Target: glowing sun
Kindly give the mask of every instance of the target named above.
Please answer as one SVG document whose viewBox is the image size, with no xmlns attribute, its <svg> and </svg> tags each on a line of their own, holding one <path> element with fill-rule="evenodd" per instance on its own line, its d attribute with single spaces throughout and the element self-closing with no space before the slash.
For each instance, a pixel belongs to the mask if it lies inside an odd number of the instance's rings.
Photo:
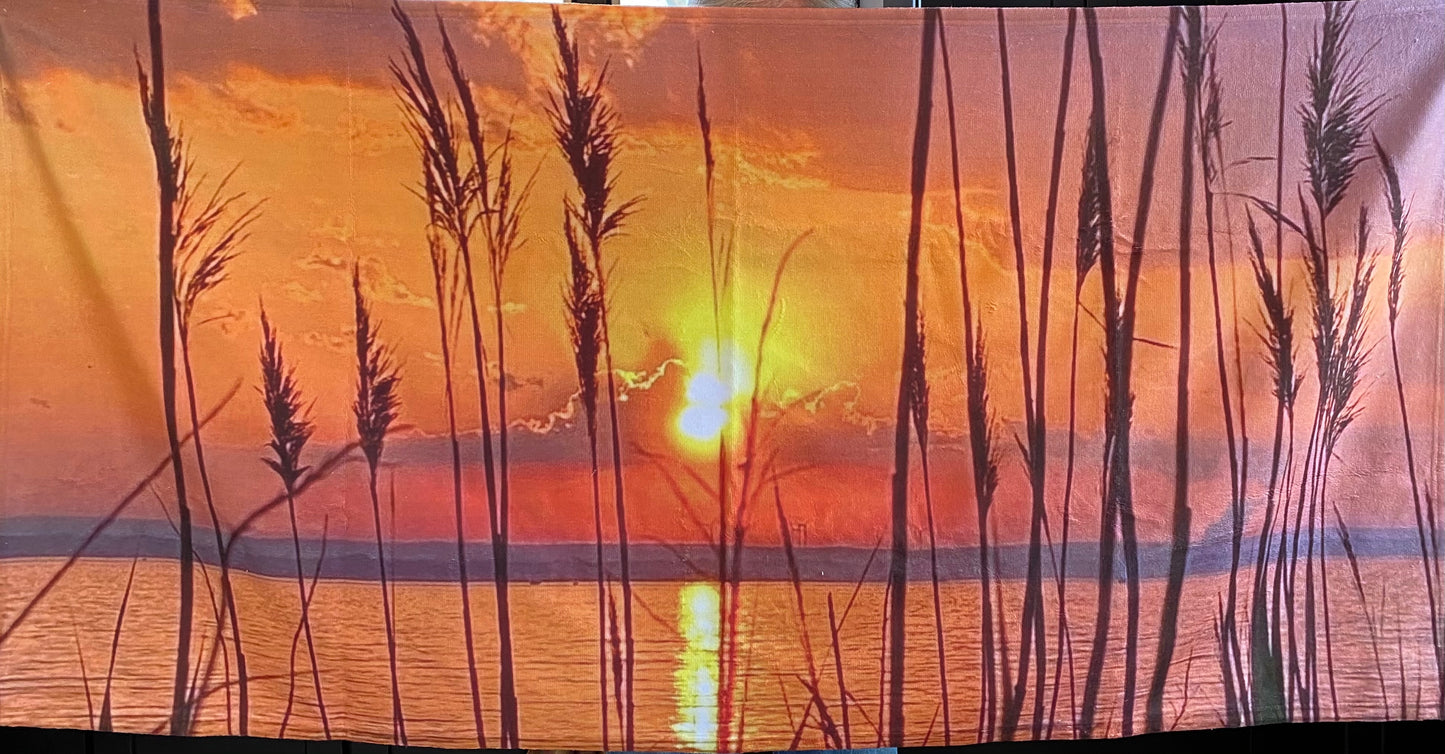
<svg viewBox="0 0 1445 754">
<path fill-rule="evenodd" d="M 675 427 L 680 438 L 702 448 L 717 442 L 729 425 L 734 422 L 736 408 L 752 387 L 746 360 L 734 344 L 729 343 L 720 348 L 713 342 L 707 342 L 700 350 L 699 368 L 693 371 L 685 392 L 685 403 L 678 414 Z"/>
</svg>

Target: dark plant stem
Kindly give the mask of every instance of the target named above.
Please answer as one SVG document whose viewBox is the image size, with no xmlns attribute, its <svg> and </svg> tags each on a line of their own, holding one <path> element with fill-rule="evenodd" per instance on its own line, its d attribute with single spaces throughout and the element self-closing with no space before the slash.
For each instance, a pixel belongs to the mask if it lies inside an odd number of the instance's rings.
<svg viewBox="0 0 1445 754">
<path fill-rule="evenodd" d="M 1167 101 L 1178 30 L 1179 10 L 1171 9 L 1160 71 L 1146 141 L 1124 297 L 1119 301 L 1114 255 L 1112 209 L 1106 209 L 1100 236 L 1100 266 L 1104 283 L 1108 400 L 1105 449 L 1106 499 L 1101 522 L 1099 591 L 1093 652 L 1086 684 L 1081 736 L 1092 735 L 1093 707 L 1097 699 L 1109 629 L 1113 547 L 1112 522 L 1117 515 L 1126 569 L 1127 609 L 1121 735 L 1133 734 L 1140 595 L 1137 536 L 1133 506 L 1130 455 L 1130 429 L 1132 409 L 1131 376 L 1137 297 L 1154 184 L 1154 171 Z M 1103 120 L 1103 76 L 1096 17 L 1092 9 L 1085 9 L 1094 87 L 1093 145 L 1100 171 L 1107 173 L 1106 133 Z M 1099 204 L 1110 207 L 1111 188 L 1101 180 Z"/>
<path fill-rule="evenodd" d="M 943 731 L 944 746 L 951 746 L 951 725 L 946 647 L 938 561 L 936 527 L 926 432 L 920 429 L 918 438 L 920 461 L 924 484 L 925 509 L 927 520 L 929 543 L 930 571 L 936 649 L 940 688 L 940 700 L 944 726 Z"/>
<path fill-rule="evenodd" d="M 919 320 L 919 261 L 931 118 L 935 39 L 939 13 L 935 8 L 924 11 L 921 49 L 918 102 L 911 161 L 911 203 L 905 273 L 903 352 L 898 394 L 894 438 L 894 460 L 891 485 L 891 512 L 892 538 L 889 583 L 891 588 L 888 639 L 889 658 L 888 671 L 889 690 L 888 739 L 891 746 L 902 746 L 904 734 L 905 637 L 908 542 L 909 425 L 912 406 L 909 376 L 913 371 L 917 354 Z"/>
<path fill-rule="evenodd" d="M 635 749 L 635 707 L 633 693 L 633 676 L 635 668 L 635 641 L 632 629 L 633 624 L 632 609 L 633 602 L 628 525 L 624 493 L 623 466 L 621 451 L 621 431 L 617 405 L 617 392 L 607 314 L 608 307 L 604 302 L 601 329 L 604 359 L 607 375 L 607 399 L 613 468 L 614 487 L 622 596 L 622 613 L 624 692 L 624 744 L 629 752 Z M 603 301 L 607 302 L 605 285 L 599 275 L 598 286 Z"/>
<path fill-rule="evenodd" d="M 1045 473 L 1046 441 L 1045 390 L 1047 332 L 1057 214 L 1077 23 L 1077 10 L 1070 7 L 1066 26 L 1047 204 L 1039 304 L 1039 336 L 1035 358 L 1037 391 L 1035 404 L 1034 431 L 1030 445 L 1031 470 L 1037 475 L 1034 500 L 1037 509 L 1042 515 Z M 1042 590 L 1040 585 L 1038 615 L 1039 620 L 1037 681 L 1033 727 L 1033 738 L 1051 737 L 1059 687 L 1058 672 L 1062 665 L 1064 646 L 1068 641 L 1065 609 L 1069 502 L 1071 492 L 1073 447 L 1073 408 L 1068 441 L 1070 467 L 1067 472 L 1065 500 L 1062 514 L 1064 518 L 1061 544 L 1062 558 L 1056 566 L 1058 607 L 1057 618 L 1058 629 L 1056 669 L 1048 719 L 1048 733 L 1043 735 L 1043 702 L 1045 677 Z M 1077 349 L 1077 306 L 1074 311 L 1072 349 Z M 1074 375 L 1071 374 L 1071 403 L 1073 398 Z"/>
<path fill-rule="evenodd" d="M 1116 402 L 1114 418 L 1120 429 L 1114 457 L 1116 468 L 1109 477 L 1119 499 L 1120 528 L 1125 559 L 1128 612 L 1126 625 L 1124 694 L 1121 715 L 1121 734 L 1127 737 L 1133 734 L 1140 608 L 1140 576 L 1131 475 L 1130 442 L 1132 403 L 1132 360 L 1140 274 L 1145 253 L 1144 246 L 1153 193 L 1154 172 L 1168 95 L 1174 55 L 1170 54 L 1176 43 L 1180 10 L 1171 9 L 1163 63 L 1150 120 L 1132 240 L 1127 287 L 1122 307 L 1119 337 L 1115 344 L 1120 351 L 1115 384 L 1123 387 L 1111 395 Z"/>
<path fill-rule="evenodd" d="M 448 322 L 448 303 L 454 303 L 454 298 L 446 289 L 444 279 L 447 275 L 439 249 L 433 249 L 433 277 L 437 308 L 451 467 L 452 492 L 456 533 L 456 548 L 463 624 L 474 724 L 479 748 L 487 748 L 487 743 L 481 698 L 470 595 L 469 562 L 466 539 L 461 451 L 458 433 L 452 365 L 453 361 L 451 328 Z"/>
<path fill-rule="evenodd" d="M 300 622 L 306 640 L 311 671 L 318 709 L 325 737 L 329 740 L 331 736 L 328 717 L 323 695 L 317 658 L 310 623 L 310 597 L 306 588 L 303 562 L 301 552 L 295 502 L 296 490 L 294 483 L 285 479 L 285 496 L 292 535 L 297 578 L 298 594 L 301 612 Z M 295 670 L 293 666 L 290 676 L 294 685 Z M 230 544 L 234 543 L 234 533 Z"/>
<path fill-rule="evenodd" d="M 841 627 L 835 613 L 834 602 L 830 591 L 827 600 L 830 632 L 836 682 L 839 690 L 839 703 L 842 725 L 841 731 L 844 749 L 852 749 L 851 730 L 848 707 L 848 693 L 845 679 L 839 632 Z"/>
<path fill-rule="evenodd" d="M 381 514 L 377 489 L 377 469 L 373 465 L 369 470 L 368 476 L 370 497 L 373 510 L 373 518 L 382 601 L 382 608 L 388 652 L 392 701 L 393 735 L 396 741 L 403 746 L 407 745 L 407 736 L 399 686 L 395 618 L 388 581 L 384 543 L 381 522 Z M 308 645 L 311 639 L 308 628 Z"/>
<path fill-rule="evenodd" d="M 201 481 L 215 538 L 218 556 L 224 549 L 222 526 L 215 504 L 201 437 L 201 427 L 189 346 L 189 327 L 183 323 L 180 332 L 180 342 L 190 418 L 192 428 L 191 437 L 197 460 L 197 468 Z M 248 736 L 249 710 L 249 685 L 245 654 L 243 649 L 238 616 L 228 563 L 221 561 L 220 565 L 220 586 L 224 611 L 228 614 L 236 664 L 236 685 L 238 697 L 238 735 Z"/>
<path fill-rule="evenodd" d="M 187 734 L 191 727 L 187 705 L 194 587 L 194 559 L 192 543 L 192 527 L 179 434 L 176 404 L 175 254 L 177 245 L 175 215 L 178 190 L 174 147 L 166 107 L 163 42 L 159 0 L 148 0 L 147 13 L 151 72 L 149 86 L 138 62 L 144 118 L 147 124 L 156 168 L 159 193 L 158 240 L 159 343 L 163 409 L 179 515 L 179 599 L 176 656 L 172 694 L 171 735 Z"/>
<path fill-rule="evenodd" d="M 1049 725 L 1046 738 L 1051 738 L 1055 721 L 1066 647 L 1069 664 L 1070 718 L 1071 735 L 1077 730 L 1077 724 L 1076 671 L 1066 609 L 1069 572 L 1068 549 L 1070 539 L 1077 419 L 1078 318 L 1084 280 L 1081 276 L 1076 280 L 1071 320 L 1069 394 L 1069 417 L 1065 476 L 1057 585 L 1058 606 L 1056 652 L 1052 699 L 1050 704 Z"/>
<path fill-rule="evenodd" d="M 944 25 L 938 24 L 939 43 L 944 69 L 954 201 L 954 213 L 960 273 L 960 286 L 964 325 L 964 361 L 967 366 L 966 399 L 979 542 L 980 618 L 980 665 L 982 677 L 977 726 L 979 742 L 992 739 L 997 718 L 997 676 L 995 667 L 993 600 L 990 583 L 988 515 L 995 478 L 992 453 L 989 447 L 990 419 L 986 402 L 985 367 L 982 358 L 981 329 L 974 326 L 974 311 L 968 273 L 956 109 L 950 57 Z"/>
<path fill-rule="evenodd" d="M 1181 177 L 1178 236 L 1179 312 L 1179 340 L 1177 352 L 1173 521 L 1168 575 L 1163 600 L 1155 661 L 1146 704 L 1146 733 L 1163 731 L 1164 692 L 1172 662 L 1177 637 L 1178 619 L 1188 557 L 1192 511 L 1189 504 L 1190 465 L 1190 423 L 1191 289 L 1194 171 L 1194 150 L 1197 98 L 1204 65 L 1203 32 L 1198 10 L 1192 8 L 1185 11 L 1186 29 L 1182 50 L 1184 114 L 1181 144 Z"/>
<path fill-rule="evenodd" d="M 157 463 L 138 481 L 127 492 L 86 535 L 67 558 L 19 610 L 0 634 L 0 649 L 33 614 L 35 609 L 95 543 L 98 539 L 169 467 L 172 459 L 168 456 Z M 225 395 L 201 420 L 198 426 L 204 427 L 212 421 L 237 393 L 240 387 L 239 381 Z M 190 432 L 181 438 L 183 442 L 190 440 Z"/>
</svg>

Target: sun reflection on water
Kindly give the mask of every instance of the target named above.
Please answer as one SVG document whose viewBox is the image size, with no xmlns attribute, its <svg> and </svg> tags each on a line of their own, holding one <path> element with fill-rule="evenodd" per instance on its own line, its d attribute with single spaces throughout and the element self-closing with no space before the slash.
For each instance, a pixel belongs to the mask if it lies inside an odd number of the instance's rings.
<svg viewBox="0 0 1445 754">
<path fill-rule="evenodd" d="M 678 655 L 674 679 L 677 718 L 672 728 L 680 741 L 699 751 L 717 751 L 718 719 L 718 655 L 720 644 L 719 595 L 716 585 L 701 583 L 688 583 L 679 590 L 678 628 L 685 642 Z"/>
</svg>

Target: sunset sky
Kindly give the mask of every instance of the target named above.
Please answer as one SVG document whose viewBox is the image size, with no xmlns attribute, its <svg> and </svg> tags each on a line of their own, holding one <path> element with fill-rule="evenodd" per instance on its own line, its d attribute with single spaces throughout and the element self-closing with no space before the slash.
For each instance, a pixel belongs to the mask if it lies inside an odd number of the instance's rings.
<svg viewBox="0 0 1445 754">
<path fill-rule="evenodd" d="M 590 72 L 610 60 L 608 92 L 622 119 L 619 195 L 643 200 L 610 248 L 611 335 L 626 391 L 622 414 L 631 514 L 638 539 L 698 540 L 650 453 L 707 470 L 711 456 L 677 429 L 712 333 L 701 142 L 695 113 L 696 57 L 702 55 L 718 156 L 722 223 L 737 239 L 738 295 L 729 314 L 749 376 L 770 284 L 784 247 L 810 230 L 785 272 L 760 387 L 782 467 L 801 469 L 781 487 L 793 520 L 809 525 L 809 544 L 871 544 L 886 533 L 890 445 L 900 363 L 909 158 L 917 93 L 919 28 L 916 12 L 564 7 Z M 453 532 L 442 376 L 417 153 L 405 129 L 386 64 L 401 53 L 402 35 L 381 0 L 172 0 L 163 4 L 170 114 L 213 181 L 239 165 L 230 185 L 265 204 L 230 278 L 206 300 L 192 345 L 202 405 L 208 407 L 238 380 L 242 390 L 206 433 L 222 511 L 233 521 L 277 488 L 260 460 L 268 436 L 257 390 L 260 304 L 278 327 L 318 427 L 309 458 L 352 438 L 355 375 L 350 270 L 354 262 L 402 367 L 402 422 L 413 425 L 386 447 L 398 491 L 397 537 L 443 539 Z M 165 453 L 155 330 L 155 174 L 138 100 L 133 47 L 145 47 L 144 3 L 119 0 L 0 1 L 5 108 L 0 124 L 0 516 L 92 515 L 107 508 Z M 544 114 L 557 57 L 546 5 L 439 4 L 494 136 L 511 126 L 519 169 L 536 177 L 501 303 L 506 319 L 514 456 L 514 541 L 587 540 L 592 526 L 586 447 L 561 297 L 567 259 L 559 228 L 570 182 Z M 1445 101 L 1409 91 L 1440 68 L 1413 39 L 1441 32 L 1439 15 L 1369 2 L 1357 14 L 1369 91 L 1382 99 L 1377 137 L 1395 156 L 1413 212 L 1400 353 L 1424 464 L 1437 491 L 1442 449 L 1442 172 Z M 1025 536 L 1027 484 L 1013 439 L 1022 419 L 1015 271 L 1008 217 L 997 30 L 992 11 L 944 11 L 958 105 L 970 270 L 988 335 L 991 393 L 1004 429 L 998 526 L 1005 541 Z M 1142 539 L 1166 539 L 1172 478 L 1181 107 L 1176 86 L 1168 107 L 1142 280 L 1140 328 L 1135 369 L 1135 480 Z M 962 335 L 942 67 L 935 91 L 922 269 L 937 450 L 932 460 L 943 541 L 971 544 L 976 536 L 963 421 Z M 1229 191 L 1273 197 L 1280 12 L 1272 6 L 1217 12 Z M 1063 44 L 1060 12 L 1007 11 L 1025 250 L 1036 291 Z M 1384 325 L 1384 266 L 1380 270 L 1362 415 L 1341 443 L 1333 494 L 1360 525 L 1405 524 L 1411 514 Z M 1145 131 L 1162 56 L 1166 8 L 1100 11 L 1118 230 L 1131 228 Z M 1049 342 L 1050 490 L 1061 489 L 1066 426 L 1074 230 L 1090 81 L 1081 22 L 1065 139 Z M 1193 424 L 1195 538 L 1222 531 L 1228 485 L 1214 364 L 1201 197 L 1195 230 Z M 1226 297 L 1236 269 L 1255 499 L 1263 498 L 1274 403 L 1255 331 L 1259 309 L 1244 262 L 1245 203 L 1221 198 L 1219 247 Z M 1097 271 L 1086 284 L 1080 330 L 1076 525 L 1096 531 L 1103 386 Z M 370 536 L 363 466 L 355 464 L 302 499 L 302 526 L 315 532 L 328 517 L 334 536 Z M 1330 228 L 1347 225 L 1367 202 L 1378 249 L 1387 250 L 1378 167 L 1367 162 Z M 1292 7 L 1286 107 L 1302 100 L 1305 62 L 1319 7 Z M 1286 113 L 1286 197 L 1302 178 L 1298 116 Z M 477 431 L 474 377 L 458 356 L 458 412 L 468 433 Z M 480 470 L 468 468 L 473 537 L 485 537 Z M 431 2 L 407 6 L 441 66 Z M 1297 239 L 1287 241 L 1287 273 L 1306 328 Z M 749 538 L 777 541 L 769 506 Z M 160 517 L 155 499 L 143 499 L 130 515 Z M 1300 369 L 1313 372 L 1313 356 L 1301 329 Z M 261 531 L 284 531 L 279 513 Z M 1313 405 L 1312 374 L 1300 405 Z"/>
</svg>

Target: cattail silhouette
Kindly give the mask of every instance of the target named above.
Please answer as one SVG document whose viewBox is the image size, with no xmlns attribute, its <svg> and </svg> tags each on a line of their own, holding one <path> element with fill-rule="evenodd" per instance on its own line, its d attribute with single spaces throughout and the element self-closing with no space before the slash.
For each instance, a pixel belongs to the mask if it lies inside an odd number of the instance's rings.
<svg viewBox="0 0 1445 754">
<path fill-rule="evenodd" d="M 177 141 L 176 148 L 182 155 L 178 158 L 176 222 L 177 227 L 175 300 L 177 329 L 186 388 L 192 443 L 218 555 L 226 549 L 223 526 L 216 506 L 201 433 L 196 385 L 191 358 L 191 335 L 196 325 L 196 307 L 207 294 L 225 281 L 229 268 L 249 235 L 250 226 L 259 217 L 260 201 L 238 208 L 246 201 L 244 193 L 230 193 L 228 185 L 233 171 L 222 178 L 207 195 L 203 193 L 205 177 L 197 174 L 193 160 L 183 156 L 182 144 Z M 228 616 L 237 674 L 236 681 L 238 701 L 239 735 L 247 736 L 249 728 L 249 680 L 229 566 L 223 559 L 218 565 L 223 612 Z"/>
<path fill-rule="evenodd" d="M 296 511 L 298 482 L 309 468 L 301 464 L 301 453 L 314 432 L 292 368 L 286 363 L 279 339 L 263 307 L 261 311 L 262 344 L 260 359 L 263 383 L 262 392 L 263 401 L 269 420 L 271 439 L 267 446 L 275 457 L 262 459 L 282 482 L 292 535 L 301 618 L 300 623 L 306 639 L 317 706 L 325 736 L 330 739 L 330 727 L 325 705 L 310 618 L 309 601 L 305 581 Z M 294 666 L 289 674 L 291 690 L 287 695 L 294 695 L 295 673 Z M 231 539 L 239 534 L 239 526 Z"/>
<path fill-rule="evenodd" d="M 397 393 L 400 377 L 390 349 L 380 341 L 370 307 L 363 294 L 360 267 L 355 265 L 352 272 L 352 285 L 354 300 L 355 347 L 358 379 L 353 409 L 360 446 L 368 468 L 368 487 L 371 499 L 390 672 L 394 739 L 402 745 L 406 745 L 407 737 L 399 687 L 395 617 L 390 593 L 377 487 L 379 467 L 387 433 L 396 419 L 400 404 Z"/>
<path fill-rule="evenodd" d="M 604 96 L 607 72 L 605 67 L 590 80 L 584 78 L 578 48 L 556 8 L 552 14 L 554 34 L 558 50 L 557 89 L 551 94 L 548 109 L 555 140 L 577 185 L 577 199 L 568 198 L 565 209 L 590 254 L 598 295 L 602 304 L 599 322 L 606 378 L 621 577 L 624 691 L 623 744 L 628 751 L 635 747 L 635 643 L 630 549 L 624 488 L 617 387 L 613 362 L 614 350 L 608 327 L 604 242 L 619 233 L 622 225 L 638 204 L 639 198 L 622 201 L 615 199 L 617 149 L 620 130 L 617 112 Z"/>
<path fill-rule="evenodd" d="M 1385 198 L 1392 232 L 1391 254 L 1387 293 L 1387 308 L 1392 365 L 1402 424 L 1402 429 L 1425 585 L 1437 679 L 1437 716 L 1445 716 L 1445 641 L 1440 620 L 1440 559 L 1436 539 L 1433 504 L 1428 495 L 1422 500 L 1399 353 L 1398 338 L 1398 324 L 1404 283 L 1405 247 L 1408 234 L 1408 212 L 1402 192 L 1398 172 L 1393 160 L 1376 138 L 1372 143 L 1383 174 Z"/>
</svg>

